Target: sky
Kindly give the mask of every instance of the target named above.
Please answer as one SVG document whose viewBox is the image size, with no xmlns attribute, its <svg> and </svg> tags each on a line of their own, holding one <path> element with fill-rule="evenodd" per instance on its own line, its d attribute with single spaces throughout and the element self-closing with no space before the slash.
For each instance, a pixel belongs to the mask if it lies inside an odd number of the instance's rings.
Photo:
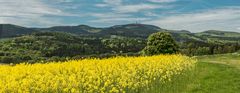
<svg viewBox="0 0 240 93">
<path fill-rule="evenodd" d="M 165 29 L 178 30 L 188 30 L 192 32 L 199 32 L 207 30 L 216 30 L 233 31 L 240 32 L 240 0 L 0 0 L 0 24 L 12 24 L 29 27 L 45 27 L 67 25 L 71 26 L 83 24 L 92 26 L 97 27 L 105 27 L 124 24 L 134 23 L 149 24 L 158 26 Z"/>
</svg>

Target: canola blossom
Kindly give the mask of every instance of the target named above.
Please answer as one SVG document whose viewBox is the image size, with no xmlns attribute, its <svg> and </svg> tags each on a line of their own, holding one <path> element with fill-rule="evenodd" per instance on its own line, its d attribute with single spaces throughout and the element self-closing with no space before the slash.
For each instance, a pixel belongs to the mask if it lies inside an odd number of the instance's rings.
<svg viewBox="0 0 240 93">
<path fill-rule="evenodd" d="M 47 92 L 55 92 L 87 93 L 119 93 L 138 92 L 142 89 L 147 89 L 151 87 L 154 83 L 159 82 L 159 83 L 170 82 L 173 76 L 183 74 L 187 70 L 191 69 L 194 65 L 196 61 L 190 57 L 179 55 L 160 55 L 156 56 L 152 56 L 130 57 L 120 57 L 104 59 L 91 59 L 75 60 L 71 60 L 64 62 L 54 62 L 43 64 L 39 63 L 35 64 L 19 64 L 14 66 L 10 66 L 4 65 L 0 66 L 0 93 L 6 93 L 4 92 L 10 93 L 15 92 L 13 93 L 40 92 L 44 93 Z"/>
</svg>

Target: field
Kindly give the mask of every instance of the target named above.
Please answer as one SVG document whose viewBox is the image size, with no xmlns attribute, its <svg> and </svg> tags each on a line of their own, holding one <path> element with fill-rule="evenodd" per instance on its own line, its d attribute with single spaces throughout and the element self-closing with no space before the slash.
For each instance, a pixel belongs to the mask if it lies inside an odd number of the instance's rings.
<svg viewBox="0 0 240 93">
<path fill-rule="evenodd" d="M 236 53 L 233 54 L 209 55 L 197 57 L 198 61 L 196 65 L 194 70 L 188 73 L 188 76 L 186 76 L 176 80 L 171 86 L 173 88 L 181 86 L 181 88 L 177 88 L 177 90 L 171 91 L 169 89 L 162 93 L 239 93 L 240 89 L 240 55 Z"/>
<path fill-rule="evenodd" d="M 238 53 L 231 53 L 227 54 L 223 54 L 208 56 L 209 55 L 203 56 L 198 57 L 199 61 L 204 62 L 214 63 L 219 64 L 224 64 L 230 66 L 237 67 L 235 68 L 240 68 L 240 54 Z"/>
<path fill-rule="evenodd" d="M 75 60 L 71 60 L 63 63 L 59 63 L 37 64 L 21 64 L 14 66 L 0 66 L 0 92 L 62 92 L 66 92 L 95 93 L 104 93 L 108 92 L 115 93 L 123 92 L 132 93 L 139 92 L 158 91 L 159 87 L 164 88 L 164 89 L 168 87 L 170 82 L 175 81 L 175 78 L 184 76 L 186 72 L 190 71 L 193 68 L 196 61 L 193 59 L 186 56 L 178 55 L 158 55 L 160 56 L 142 57 L 119 57 L 107 59 L 95 59 Z"/>
<path fill-rule="evenodd" d="M 200 93 L 238 93 L 240 90 L 240 55 L 235 53 L 233 54 L 214 55 L 200 56 L 192 58 L 179 55 L 164 55 L 148 57 L 126 57 L 128 58 L 120 57 L 100 60 L 98 59 L 74 60 L 63 63 L 36 64 L 32 65 L 26 64 L 21 64 L 13 67 L 4 65 L 0 67 L 0 75 L 1 79 L 0 84 L 0 88 L 1 92 L 81 92 L 79 93 L 88 92 L 108 92 L 117 93 L 121 92 L 134 93 Z M 199 62 L 194 62 L 196 58 Z"/>
</svg>

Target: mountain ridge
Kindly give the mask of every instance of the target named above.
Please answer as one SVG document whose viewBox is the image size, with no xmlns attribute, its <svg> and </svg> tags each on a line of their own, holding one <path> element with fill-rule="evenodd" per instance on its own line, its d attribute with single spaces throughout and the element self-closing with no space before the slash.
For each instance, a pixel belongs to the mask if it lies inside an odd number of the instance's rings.
<svg viewBox="0 0 240 93">
<path fill-rule="evenodd" d="M 161 31 L 164 32 L 168 32 L 178 34 L 186 34 L 188 35 L 193 34 L 200 37 L 207 36 L 229 37 L 240 37 L 240 33 L 238 32 L 221 31 L 217 30 L 211 30 L 195 33 L 192 32 L 187 30 L 172 30 L 164 29 L 160 27 L 152 25 L 144 24 L 132 24 L 116 25 L 108 27 L 101 28 L 89 26 L 87 25 L 67 26 L 56 26 L 45 28 L 30 28 L 16 25 L 10 24 L 0 24 L 1 29 L 0 30 L 1 33 L 0 38 L 4 38 L 20 36 L 22 35 L 29 34 L 36 32 L 64 32 L 81 35 L 98 35 L 102 36 L 109 35 L 116 35 L 132 37 L 136 37 L 147 38 L 150 34 Z"/>
</svg>

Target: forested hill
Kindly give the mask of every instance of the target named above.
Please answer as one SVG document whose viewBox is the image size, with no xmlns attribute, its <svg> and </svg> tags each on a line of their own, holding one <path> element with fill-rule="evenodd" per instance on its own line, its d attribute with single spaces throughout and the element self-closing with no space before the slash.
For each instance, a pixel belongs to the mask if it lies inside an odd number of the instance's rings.
<svg viewBox="0 0 240 93">
<path fill-rule="evenodd" d="M 92 56 L 99 57 L 104 57 L 114 55 L 137 55 L 146 45 L 146 40 L 149 35 L 156 32 L 169 32 L 178 43 L 180 47 L 180 52 L 184 54 L 192 56 L 195 55 L 204 55 L 226 53 L 235 52 L 240 49 L 240 33 L 234 32 L 221 31 L 211 30 L 203 32 L 197 33 L 192 33 L 188 31 L 184 30 L 177 31 L 173 30 L 168 30 L 155 26 L 151 25 L 139 24 L 135 24 L 119 25 L 110 27 L 102 28 L 91 27 L 86 25 L 72 26 L 58 26 L 47 28 L 30 28 L 24 27 L 8 24 L 3 24 L 1 25 L 0 54 L 0 63 L 4 63 L 21 62 L 25 61 L 30 62 L 37 62 L 43 60 L 61 60 L 67 58 L 79 58 Z"/>
<path fill-rule="evenodd" d="M 131 38 L 121 37 L 107 37 L 103 38 L 89 37 L 83 37 L 73 34 L 61 32 L 38 32 L 28 35 L 26 35 L 18 37 L 5 39 L 0 39 L 0 63 L 12 63 L 12 62 L 16 63 L 25 61 L 32 62 L 37 62 L 43 60 L 50 60 L 48 61 L 55 60 L 53 61 L 64 59 L 67 57 L 73 58 L 77 58 L 78 59 L 84 57 L 95 57 L 93 56 L 101 57 L 101 56 L 105 57 L 121 53 L 121 54 L 128 53 L 128 55 L 132 53 L 137 53 L 145 47 L 146 40 L 144 39 Z"/>
<path fill-rule="evenodd" d="M 0 24 L 0 38 L 13 37 L 24 35 L 29 34 L 35 32 L 36 32 L 36 30 L 31 28 L 28 28 L 20 26 L 9 24 Z"/>
<path fill-rule="evenodd" d="M 239 39 L 240 35 L 240 33 L 235 32 L 223 31 L 211 30 L 198 33 L 191 33 L 190 31 L 182 30 L 169 30 L 161 28 L 156 26 L 143 24 L 135 24 L 117 25 L 109 27 L 103 28 L 92 27 L 87 25 L 69 26 L 57 26 L 46 28 L 29 28 L 15 25 L 9 24 L 0 24 L 1 29 L 0 30 L 0 38 L 13 37 L 29 34 L 33 33 L 34 32 L 65 32 L 79 35 L 103 36 L 115 35 L 119 36 L 132 37 L 146 38 L 151 34 L 160 31 L 164 31 L 168 32 L 173 33 L 176 35 L 180 35 L 181 33 L 181 37 L 192 39 L 202 40 L 203 39 L 207 37 L 217 38 L 218 37 L 222 39 L 228 39 L 226 40 L 233 39 Z"/>
<path fill-rule="evenodd" d="M 140 37 L 146 37 L 150 34 L 161 30 L 162 29 L 156 26 L 141 24 L 136 24 L 118 25 L 110 27 L 102 28 L 98 28 L 85 25 L 71 26 L 57 26 L 46 28 L 28 28 L 14 25 L 8 24 L 1 24 L 2 29 L 1 30 L 1 38 L 7 37 L 11 37 L 18 36 L 26 34 L 30 34 L 37 31 L 40 32 L 65 32 L 80 35 L 93 35 L 97 36 L 115 35 L 129 36 Z"/>
</svg>

